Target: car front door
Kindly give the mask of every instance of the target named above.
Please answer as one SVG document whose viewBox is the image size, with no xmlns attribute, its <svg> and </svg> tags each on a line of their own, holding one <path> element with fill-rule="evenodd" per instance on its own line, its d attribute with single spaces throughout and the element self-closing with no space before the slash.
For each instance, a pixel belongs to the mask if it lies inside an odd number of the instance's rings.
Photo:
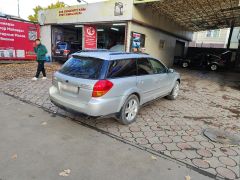
<svg viewBox="0 0 240 180">
<path fill-rule="evenodd" d="M 157 94 L 158 97 L 161 96 L 167 95 L 171 90 L 172 78 L 168 72 L 168 69 L 159 61 L 155 59 L 150 58 L 149 60 L 153 68 L 154 77 L 155 79 L 156 85 L 158 89 Z"/>
<path fill-rule="evenodd" d="M 139 89 L 141 93 L 141 98 L 142 98 L 141 102 L 144 103 L 145 103 L 156 98 L 157 96 L 158 91 L 157 82 L 157 77 L 154 73 L 153 67 L 152 66 L 150 62 L 147 58 L 139 58 L 141 59 L 137 59 L 137 81 L 137 86 Z"/>
</svg>

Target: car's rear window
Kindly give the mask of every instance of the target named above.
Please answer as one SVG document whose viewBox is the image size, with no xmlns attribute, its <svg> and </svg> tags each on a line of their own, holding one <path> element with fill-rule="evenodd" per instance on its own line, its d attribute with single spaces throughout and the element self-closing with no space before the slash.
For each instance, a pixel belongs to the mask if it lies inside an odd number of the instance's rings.
<svg viewBox="0 0 240 180">
<path fill-rule="evenodd" d="M 61 43 L 57 44 L 57 49 L 63 50 L 67 48 L 67 43 Z"/>
<path fill-rule="evenodd" d="M 100 73 L 101 73 L 101 69 L 103 64 L 103 60 L 92 58 L 88 58 L 84 57 L 76 58 L 73 57 L 68 60 L 59 71 L 61 73 L 70 76 L 79 78 L 90 79 L 99 79 Z"/>
</svg>

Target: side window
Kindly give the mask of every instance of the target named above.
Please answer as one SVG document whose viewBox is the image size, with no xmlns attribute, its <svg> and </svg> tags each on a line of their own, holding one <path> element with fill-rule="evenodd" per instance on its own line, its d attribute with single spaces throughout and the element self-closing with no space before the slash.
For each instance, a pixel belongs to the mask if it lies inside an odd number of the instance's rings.
<svg viewBox="0 0 240 180">
<path fill-rule="evenodd" d="M 119 60 L 111 61 L 110 64 L 107 76 L 107 78 L 119 78 L 124 77 L 135 76 L 137 71 L 136 68 L 136 60 L 132 59 L 128 59 L 126 60 Z"/>
<path fill-rule="evenodd" d="M 138 75 L 146 75 L 153 74 L 153 69 L 151 64 L 148 59 L 142 58 L 137 60 L 138 64 L 137 62 L 138 66 Z"/>
<path fill-rule="evenodd" d="M 149 59 L 150 62 L 153 68 L 153 73 L 155 74 L 166 73 L 166 68 L 160 61 L 153 59 Z"/>
</svg>

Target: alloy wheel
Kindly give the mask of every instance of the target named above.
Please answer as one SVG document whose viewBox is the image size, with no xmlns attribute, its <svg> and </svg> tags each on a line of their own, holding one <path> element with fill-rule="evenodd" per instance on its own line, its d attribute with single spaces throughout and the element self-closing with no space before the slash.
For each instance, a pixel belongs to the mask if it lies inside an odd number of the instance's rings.
<svg viewBox="0 0 240 180">
<path fill-rule="evenodd" d="M 134 99 L 130 99 L 128 103 L 127 104 L 125 111 L 125 116 L 128 121 L 132 121 L 136 116 L 138 111 L 138 102 Z"/>
</svg>

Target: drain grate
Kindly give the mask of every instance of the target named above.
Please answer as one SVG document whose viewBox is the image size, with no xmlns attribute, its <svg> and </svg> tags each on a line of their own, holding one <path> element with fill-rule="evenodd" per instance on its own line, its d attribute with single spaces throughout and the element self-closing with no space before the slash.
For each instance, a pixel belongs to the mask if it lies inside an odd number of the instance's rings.
<svg viewBox="0 0 240 180">
<path fill-rule="evenodd" d="M 232 134 L 228 132 L 221 130 L 212 129 L 208 128 L 210 129 L 205 129 L 203 132 L 204 135 L 209 139 L 214 142 L 223 144 L 234 145 L 240 145 L 240 136 L 235 134 Z"/>
</svg>

